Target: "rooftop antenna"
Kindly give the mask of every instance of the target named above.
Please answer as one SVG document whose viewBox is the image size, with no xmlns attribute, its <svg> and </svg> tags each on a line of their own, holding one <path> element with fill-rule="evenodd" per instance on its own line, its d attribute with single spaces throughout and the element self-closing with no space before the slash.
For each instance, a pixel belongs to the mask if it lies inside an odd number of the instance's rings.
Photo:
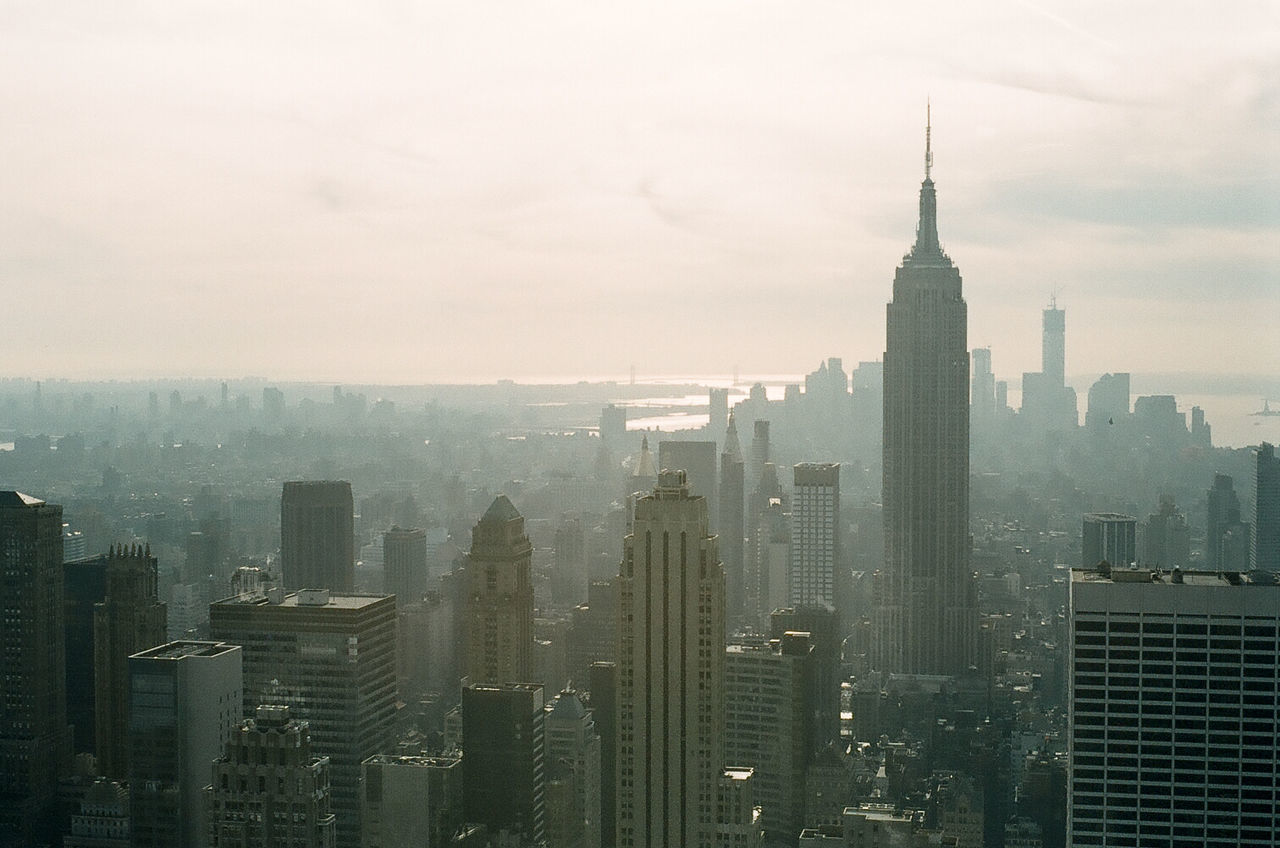
<svg viewBox="0 0 1280 848">
<path fill-rule="evenodd" d="M 931 103 L 927 97 L 926 146 L 925 160 L 926 172 L 926 179 L 931 178 L 931 170 L 933 162 L 931 147 Z"/>
</svg>

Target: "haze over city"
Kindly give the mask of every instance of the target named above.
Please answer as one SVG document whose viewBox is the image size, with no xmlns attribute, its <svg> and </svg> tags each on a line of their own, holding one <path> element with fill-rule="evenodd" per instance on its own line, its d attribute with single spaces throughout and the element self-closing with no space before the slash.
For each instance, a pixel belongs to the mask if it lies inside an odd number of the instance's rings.
<svg viewBox="0 0 1280 848">
<path fill-rule="evenodd" d="M 4 182 L 0 211 L 0 647 L 0 848 L 1078 848 L 1230 848 L 1280 845 L 1280 296 L 1280 8 L 1273 5 L 997 3 L 481 3 L 11 3 L 0 16 Z"/>
<path fill-rule="evenodd" d="M 1276 10 L 1272 4 L 991 2 L 974 4 L 650 3 L 606 7 L 558 2 L 277 6 L 252 3 L 112 6 L 62 2 L 11 5 L 0 35 L 6 181 L 0 208 L 0 267 L 10 316 L 0 349 L 9 376 L 101 378 L 196 376 L 384 382 L 468 381 L 662 374 L 802 373 L 833 352 L 855 362 L 883 354 L 885 281 L 914 230 L 926 97 L 932 100 L 941 231 L 948 251 L 963 258 L 971 346 L 992 345 L 997 371 L 1015 375 L 1038 367 L 1038 314 L 1053 294 L 1069 312 L 1069 373 L 1113 371 L 1276 374 L 1280 361 L 1273 331 L 1280 246 Z"/>
</svg>

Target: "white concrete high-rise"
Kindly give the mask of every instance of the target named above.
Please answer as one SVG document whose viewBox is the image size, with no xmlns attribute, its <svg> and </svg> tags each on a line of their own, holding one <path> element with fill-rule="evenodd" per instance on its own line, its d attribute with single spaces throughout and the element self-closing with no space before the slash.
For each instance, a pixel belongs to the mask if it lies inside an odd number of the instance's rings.
<svg viewBox="0 0 1280 848">
<path fill-rule="evenodd" d="M 211 763 L 224 753 L 224 747 L 240 723 L 242 712 L 242 649 L 237 645 L 218 642 L 175 641 L 129 656 L 129 759 L 131 844 L 140 848 L 202 848 L 206 845 L 207 831 L 203 791 L 210 781 Z"/>
<path fill-rule="evenodd" d="M 788 579 L 790 606 L 822 605 L 831 608 L 835 607 L 837 570 L 840 561 L 839 528 L 840 499 L 839 464 L 802 463 L 794 466 L 794 485 L 792 501 L 790 560 Z"/>
<path fill-rule="evenodd" d="M 1145 569 L 1073 570 L 1070 588 L 1070 658 L 1068 718 L 1071 760 L 1068 787 L 1068 845 L 1257 846 L 1279 844 L 1280 824 L 1272 801 L 1280 786 L 1280 752 L 1275 743 L 1280 717 L 1280 680 L 1275 661 L 1280 643 L 1280 585 L 1252 583 L 1247 576 L 1200 571 L 1158 571 Z"/>
<path fill-rule="evenodd" d="M 1115 513 L 1091 513 L 1084 516 L 1082 522 L 1082 567 L 1093 568 L 1103 561 L 1115 567 L 1124 567 L 1137 562 L 1137 518 Z"/>
<path fill-rule="evenodd" d="M 618 670 L 617 844 L 623 848 L 710 848 L 715 844 L 717 793 L 723 769 L 725 631 L 724 627 L 724 575 L 717 551 L 717 539 L 708 533 L 708 507 L 705 497 L 690 495 L 684 471 L 663 471 L 653 492 L 636 500 L 632 533 L 625 538 L 623 559 L 618 577 L 620 636 Z"/>
</svg>

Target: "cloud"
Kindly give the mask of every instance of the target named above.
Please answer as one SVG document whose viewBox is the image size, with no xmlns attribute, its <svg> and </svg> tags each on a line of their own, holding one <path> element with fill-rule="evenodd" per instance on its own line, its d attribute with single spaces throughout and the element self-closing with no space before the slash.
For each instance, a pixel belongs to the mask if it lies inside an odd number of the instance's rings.
<svg viewBox="0 0 1280 848">
<path fill-rule="evenodd" d="M 1020 2 L 850 4 L 838 2 L 686 3 L 380 3 L 371 7 L 325 0 L 309 7 L 241 2 L 115 6 L 54 0 L 10 6 L 0 29 L 6 191 L 0 199 L 0 284 L 36 287 L 45 297 L 18 297 L 23 326 L 0 339 L 0 355 L 13 373 L 79 373 L 91 364 L 124 375 L 157 362 L 174 369 L 374 378 L 422 361 L 468 373 L 571 371 L 590 349 L 589 370 L 624 372 L 631 361 L 663 362 L 684 372 L 758 359 L 758 371 L 806 369 L 827 354 L 867 360 L 883 351 L 883 311 L 893 271 L 914 232 L 926 95 L 932 95 L 942 238 L 965 275 L 973 323 L 1012 371 L 1035 369 L 1036 334 L 1000 333 L 997 321 L 1035 326 L 1045 289 L 1061 285 L 1098 306 L 1158 289 L 1187 312 L 1162 312 L 1163 336 L 1178 337 L 1208 313 L 1221 335 L 1233 332 L 1228 312 L 1193 308 L 1211 298 L 1257 299 L 1264 315 L 1278 297 L 1280 54 L 1265 4 Z M 127 323 L 149 307 L 159 319 L 127 349 L 79 343 L 99 326 Z M 34 357 L 30 327 L 65 327 L 66 341 Z M 1162 348 L 1175 367 L 1200 368 L 1192 350 Z M 1165 343 L 1136 335 L 1117 341 L 1140 353 Z M 167 315 L 201 316 L 202 327 L 170 328 Z M 319 349 L 316 339 L 343 338 L 342 355 Z M 690 341 L 670 345 L 673 320 Z"/>
</svg>

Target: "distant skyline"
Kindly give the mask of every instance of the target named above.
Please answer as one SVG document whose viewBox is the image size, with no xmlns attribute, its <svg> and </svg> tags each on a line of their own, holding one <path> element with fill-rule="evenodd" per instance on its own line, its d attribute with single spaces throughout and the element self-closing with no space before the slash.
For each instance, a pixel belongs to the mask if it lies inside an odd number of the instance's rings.
<svg viewBox="0 0 1280 848">
<path fill-rule="evenodd" d="M 405 384 L 609 375 L 806 373 L 829 355 L 853 364 L 881 357 L 894 268 L 912 243 L 923 164 L 925 97 L 931 98 L 940 239 L 963 273 L 971 346 L 990 346 L 1000 379 L 1040 369 L 1040 313 L 1054 294 L 1067 314 L 1067 371 L 1280 374 L 1280 13 L 1273 4 L 999 2 L 872 5 L 834 3 L 377 3 L 133 5 L 127 8 L 56 0 L 9 4 L 0 33 L 5 189 L 0 198 L 0 281 L 5 295 L 0 377 L 97 379 L 194 376 Z"/>
</svg>

